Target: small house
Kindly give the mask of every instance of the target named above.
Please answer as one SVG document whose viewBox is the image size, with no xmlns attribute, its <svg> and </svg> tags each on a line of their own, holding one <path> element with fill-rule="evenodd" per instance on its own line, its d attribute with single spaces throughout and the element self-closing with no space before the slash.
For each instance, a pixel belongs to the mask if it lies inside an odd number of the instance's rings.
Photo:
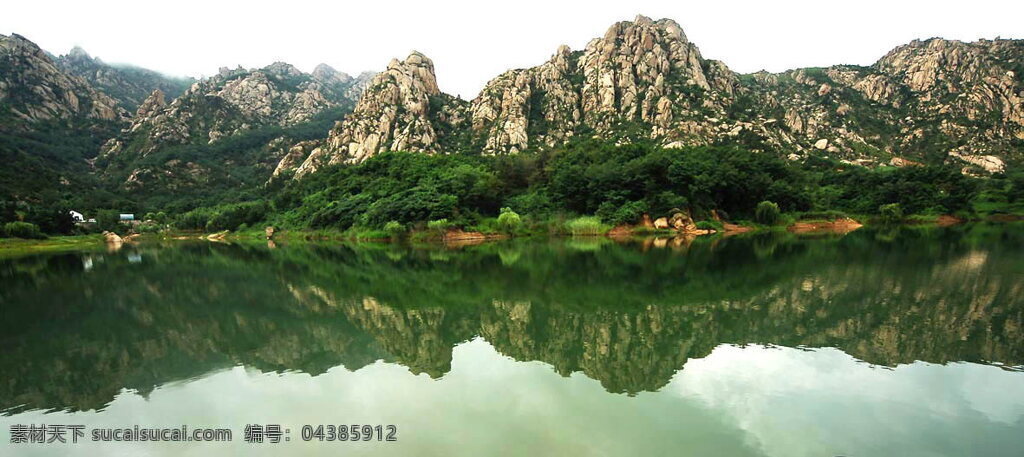
<svg viewBox="0 0 1024 457">
<path fill-rule="evenodd" d="M 79 212 L 70 209 L 69 214 L 75 223 L 81 223 L 85 221 L 83 214 Z"/>
<path fill-rule="evenodd" d="M 119 220 L 122 222 L 129 222 L 129 223 L 135 220 L 134 214 L 126 213 L 121 213 L 119 216 Z"/>
</svg>

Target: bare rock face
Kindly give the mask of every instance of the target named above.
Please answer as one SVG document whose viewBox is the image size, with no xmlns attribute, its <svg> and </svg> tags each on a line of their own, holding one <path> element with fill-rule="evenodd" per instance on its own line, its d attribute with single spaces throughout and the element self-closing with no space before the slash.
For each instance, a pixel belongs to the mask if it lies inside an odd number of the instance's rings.
<svg viewBox="0 0 1024 457">
<path fill-rule="evenodd" d="M 944 114 L 954 118 L 962 116 L 972 121 L 982 119 L 990 113 L 998 113 L 1004 122 L 1024 126 L 1024 86 L 1017 71 L 1024 49 L 1024 45 L 1018 40 L 982 40 L 971 43 L 939 39 L 932 39 L 925 41 L 918 41 L 896 48 L 876 63 L 875 68 L 899 81 L 914 93 L 920 107 L 934 114 Z"/>
<path fill-rule="evenodd" d="M 149 118 L 161 112 L 167 106 L 165 94 L 162 90 L 156 89 L 140 104 L 135 115 L 135 119 L 144 119 Z"/>
<path fill-rule="evenodd" d="M 288 173 L 294 172 L 304 162 L 311 152 L 321 146 L 324 142 L 317 140 L 311 140 L 298 142 L 293 144 L 282 138 L 270 143 L 271 148 L 278 152 L 279 161 L 271 176 L 270 180 L 274 180 Z"/>
<path fill-rule="evenodd" d="M 708 117 L 724 116 L 723 110 L 730 102 L 739 83 L 736 75 L 720 62 L 704 60 L 696 46 L 688 42 L 679 25 L 668 19 L 656 21 L 639 15 L 634 22 L 620 22 L 609 28 L 604 37 L 592 40 L 584 51 L 573 52 L 563 45 L 544 65 L 527 69 L 510 71 L 490 81 L 472 105 L 473 130 L 486 138 L 484 150 L 489 153 L 516 152 L 532 146 L 550 146 L 565 141 L 582 125 L 592 127 L 600 134 L 612 134 L 625 123 L 636 122 L 646 127 L 650 137 L 665 137 L 667 142 L 682 140 L 687 143 L 701 143 L 707 140 L 714 126 L 704 120 Z"/>
<path fill-rule="evenodd" d="M 549 61 L 540 66 L 523 70 L 510 70 L 489 82 L 478 97 L 472 101 L 471 114 L 473 131 L 486 137 L 484 151 L 488 153 L 514 153 L 530 147 L 532 139 L 534 145 L 554 145 L 570 137 L 582 119 L 578 84 L 573 83 L 572 76 L 578 73 L 573 54 L 564 44 L 556 52 Z"/>
<path fill-rule="evenodd" d="M 20 121 L 18 125 L 8 124 L 3 127 L 30 129 L 32 123 L 44 120 L 78 118 L 111 121 L 123 121 L 127 119 L 127 112 L 120 108 L 115 100 L 94 88 L 85 80 L 62 71 L 49 56 L 34 43 L 17 34 L 9 36 L 0 35 L 0 107 Z"/>
<path fill-rule="evenodd" d="M 296 172 L 297 177 L 312 172 L 324 165 L 360 162 L 382 151 L 406 151 L 430 153 L 438 152 L 439 140 L 436 126 L 442 122 L 462 122 L 464 102 L 442 94 L 437 85 L 432 61 L 421 53 L 413 52 L 404 61 L 392 60 L 386 71 L 376 75 L 365 90 L 354 111 L 332 129 L 324 145 L 313 151 Z"/>
<path fill-rule="evenodd" d="M 664 19 L 655 22 L 645 16 L 639 16 L 632 22 L 620 22 L 609 28 L 604 37 L 591 40 L 579 61 L 584 77 L 581 103 L 588 122 L 600 128 L 607 128 L 614 117 L 636 118 L 666 129 L 687 114 L 686 110 L 695 104 L 685 96 L 692 91 L 712 91 L 713 87 L 727 89 L 734 85 L 729 79 L 732 73 L 718 68 L 711 72 L 711 66 L 705 62 L 696 46 L 689 42 L 679 25 L 672 20 Z M 698 103 L 715 106 L 715 96 Z M 726 79 L 719 82 L 708 76 Z"/>
</svg>

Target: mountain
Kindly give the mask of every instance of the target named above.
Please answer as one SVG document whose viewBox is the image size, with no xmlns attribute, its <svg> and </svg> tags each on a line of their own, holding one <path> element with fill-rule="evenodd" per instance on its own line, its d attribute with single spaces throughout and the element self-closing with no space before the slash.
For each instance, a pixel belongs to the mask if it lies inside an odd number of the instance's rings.
<svg viewBox="0 0 1024 457">
<path fill-rule="evenodd" d="M 68 54 L 59 56 L 55 60 L 56 65 L 66 73 L 82 78 L 98 89 L 115 99 L 121 107 L 129 111 L 135 111 L 142 102 L 155 90 L 160 90 L 171 98 L 175 98 L 185 91 L 194 81 L 190 78 L 172 78 L 157 72 L 138 67 L 123 65 L 108 65 L 98 58 L 92 57 L 80 47 L 75 47 Z"/>
<path fill-rule="evenodd" d="M 213 77 L 196 82 L 180 96 L 169 103 L 161 90 L 155 90 L 140 104 L 131 124 L 103 145 L 96 164 L 106 182 L 115 187 L 135 193 L 155 195 L 187 189 L 254 189 L 265 182 L 296 143 L 324 137 L 331 125 L 349 111 L 372 74 L 364 74 L 354 78 L 324 65 L 319 65 L 312 74 L 303 73 L 290 64 L 278 62 L 259 69 L 222 69 Z"/>
<path fill-rule="evenodd" d="M 384 72 L 351 76 L 322 64 L 307 74 L 281 61 L 259 69 L 225 69 L 182 90 L 184 83 L 144 69 L 108 65 L 77 48 L 60 58 L 51 56 L 21 36 L 2 37 L 0 47 L 0 152 L 5 166 L 0 175 L 4 198 L 45 200 L 95 194 L 99 188 L 146 206 L 180 204 L 179 210 L 218 202 L 252 200 L 331 165 L 360 163 L 386 150 L 437 154 L 495 155 L 542 151 L 593 139 L 613 144 L 645 143 L 672 148 L 709 145 L 734 146 L 753 154 L 764 153 L 805 164 L 840 162 L 863 167 L 952 164 L 969 176 L 998 175 L 1024 156 L 1024 41 L 999 39 L 964 42 L 934 38 L 897 47 L 869 66 L 848 65 L 741 74 L 704 55 L 674 20 L 642 17 L 617 23 L 578 51 L 562 45 L 540 66 L 508 70 L 489 81 L 476 97 L 467 101 L 441 92 L 431 59 L 419 52 L 391 61 Z"/>
<path fill-rule="evenodd" d="M 86 160 L 95 156 L 101 143 L 116 132 L 128 120 L 128 113 L 113 99 L 91 85 L 86 80 L 63 71 L 46 52 L 19 34 L 0 36 L 0 164 L 0 200 L 57 201 L 69 195 L 98 194 L 98 185 Z"/>
<path fill-rule="evenodd" d="M 0 118 L 5 119 L 0 128 L 8 131 L 31 129 L 33 123 L 51 120 L 87 119 L 109 121 L 120 121 L 126 119 L 126 112 L 119 108 L 115 100 L 91 86 L 86 80 L 66 73 L 51 59 L 49 55 L 32 42 L 17 34 L 9 36 L 0 35 Z"/>
<path fill-rule="evenodd" d="M 618 22 L 579 52 L 562 45 L 548 61 L 536 67 L 508 71 L 491 80 L 476 98 L 467 103 L 439 92 L 430 59 L 416 52 L 403 62 L 395 61 L 368 87 L 353 114 L 330 132 L 325 146 L 313 152 L 297 172 L 300 177 L 325 165 L 359 162 L 383 150 L 407 150 L 442 154 L 468 150 L 497 155 L 553 146 L 580 135 L 619 141 L 649 139 L 670 147 L 736 142 L 753 151 L 772 150 L 795 161 L 814 156 L 867 165 L 960 162 L 968 173 L 1001 172 L 1007 159 L 1024 158 L 1024 88 L 1020 75 L 1024 68 L 1024 41 L 997 39 L 967 43 L 935 38 L 898 47 L 869 67 L 842 65 L 771 73 L 737 74 L 721 62 L 704 58 L 675 21 L 638 16 L 634 21 Z"/>
</svg>

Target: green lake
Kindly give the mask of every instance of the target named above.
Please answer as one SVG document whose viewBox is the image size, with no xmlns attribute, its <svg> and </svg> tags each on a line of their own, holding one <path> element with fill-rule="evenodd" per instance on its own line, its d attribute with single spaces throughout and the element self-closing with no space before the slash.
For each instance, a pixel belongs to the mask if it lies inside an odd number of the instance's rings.
<svg viewBox="0 0 1024 457">
<path fill-rule="evenodd" d="M 0 455 L 213 455 L 804 456 L 1024 456 L 1024 226 L 976 224 L 944 228 L 865 228 L 843 236 L 800 236 L 772 233 L 724 238 L 611 240 L 602 238 L 513 240 L 458 247 L 393 244 L 156 242 L 0 259 Z M 11 427 L 18 424 L 81 424 L 87 428 L 211 426 L 233 430 L 232 442 L 92 442 L 87 434 L 79 443 L 11 443 Z M 395 425 L 397 441 L 304 441 L 302 427 L 324 424 Z M 247 424 L 281 424 L 289 441 L 246 443 L 243 432 Z"/>
</svg>

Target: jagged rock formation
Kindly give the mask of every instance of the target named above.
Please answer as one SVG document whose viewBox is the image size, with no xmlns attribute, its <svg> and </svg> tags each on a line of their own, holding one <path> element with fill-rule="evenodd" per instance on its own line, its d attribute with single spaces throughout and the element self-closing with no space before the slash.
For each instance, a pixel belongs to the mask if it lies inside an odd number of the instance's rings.
<svg viewBox="0 0 1024 457">
<path fill-rule="evenodd" d="M 131 125 L 101 147 L 98 163 L 106 178 L 131 191 L 144 188 L 173 190 L 196 185 L 204 185 L 230 178 L 233 168 L 258 169 L 254 179 L 232 185 L 253 186 L 296 166 L 305 158 L 286 153 L 296 147 L 308 154 L 306 134 L 293 135 L 288 129 L 314 122 L 329 122 L 316 130 L 325 133 L 330 120 L 342 117 L 366 84 L 367 74 L 354 78 L 324 65 L 318 66 L 314 74 L 305 74 L 289 64 L 278 62 L 260 69 L 221 69 L 216 76 L 195 83 L 181 96 L 168 103 L 163 92 L 158 89 L 140 104 Z M 146 159 L 152 153 L 186 145 L 211 145 L 230 137 L 241 137 L 250 132 L 264 139 L 242 142 L 246 145 L 232 148 L 234 157 L 212 163 L 204 163 L 194 157 L 173 155 L 159 163 Z M 240 147 L 252 153 L 238 154 Z"/>
<path fill-rule="evenodd" d="M 0 35 L 0 118 L 5 119 L 2 126 L 5 130 L 29 129 L 34 122 L 50 120 L 85 119 L 108 121 L 123 121 L 126 117 L 126 112 L 119 108 L 116 101 L 94 88 L 84 79 L 66 73 L 39 47 L 19 34 L 8 36 Z"/>
<path fill-rule="evenodd" d="M 132 112 L 155 90 L 160 90 L 173 100 L 195 82 L 190 78 L 172 78 L 151 70 L 131 66 L 109 65 L 98 58 L 90 56 L 86 51 L 79 47 L 75 47 L 68 54 L 57 57 L 55 61 L 57 66 L 69 74 L 80 77 L 116 100 L 120 106 Z"/>
<path fill-rule="evenodd" d="M 489 82 L 479 96 L 473 100 L 471 108 L 472 126 L 474 131 L 483 133 L 486 137 L 485 150 L 489 152 L 515 152 L 529 148 L 531 133 L 535 144 L 554 145 L 571 137 L 582 120 L 578 78 L 573 78 L 579 53 L 574 54 L 563 44 L 547 63 L 535 68 L 509 71 Z"/>
<path fill-rule="evenodd" d="M 776 134 L 777 139 L 796 145 L 804 152 L 814 152 L 805 146 L 811 142 L 817 150 L 864 164 L 887 163 L 903 160 L 903 156 L 940 158 L 947 155 L 978 171 L 999 172 L 1003 170 L 1003 157 L 1020 157 L 1024 136 L 1022 87 L 1018 68 L 1024 55 L 1024 44 L 1017 40 L 983 40 L 973 43 L 936 39 L 912 43 L 896 48 L 870 67 L 836 66 L 823 69 L 801 69 L 777 75 L 756 74 L 747 86 L 753 98 L 780 114 L 789 135 Z"/>
<path fill-rule="evenodd" d="M 358 76 L 353 77 L 343 72 L 338 71 L 326 64 L 319 64 L 310 75 L 315 80 L 319 82 L 326 87 L 341 91 L 341 97 L 347 100 L 354 102 L 358 100 L 362 92 L 371 81 L 376 74 L 375 72 L 362 72 Z"/>
<path fill-rule="evenodd" d="M 911 163 L 912 159 L 955 160 L 965 164 L 965 172 L 1000 172 L 1007 157 L 1020 157 L 1024 151 L 1024 89 L 1020 75 L 1024 68 L 1024 43 L 1019 40 L 983 40 L 973 43 L 936 39 L 914 42 L 895 49 L 870 67 L 848 66 L 800 69 L 779 73 L 736 74 L 720 61 L 705 59 L 675 21 L 638 16 L 635 20 L 615 24 L 579 52 L 561 46 L 546 63 L 533 68 L 510 70 L 490 81 L 468 107 L 456 102 L 443 105 L 454 129 L 439 131 L 431 125 L 430 97 L 439 97 L 431 65 L 423 66 L 424 78 L 418 84 L 407 62 L 395 62 L 377 90 L 369 90 L 356 114 L 332 131 L 328 145 L 310 156 L 298 176 L 325 164 L 361 161 L 380 151 L 400 149 L 444 154 L 468 149 L 488 153 L 508 153 L 556 145 L 581 134 L 622 141 L 649 137 L 669 147 L 727 142 L 739 143 L 755 152 L 770 149 L 795 160 L 815 154 L 861 165 Z M 430 61 L 415 53 L 416 62 Z"/>
<path fill-rule="evenodd" d="M 326 85 L 288 64 L 278 62 L 261 69 L 253 70 L 222 68 L 216 76 L 193 84 L 184 94 L 160 110 L 140 111 L 130 127 L 120 136 L 106 143 L 100 155 L 128 154 L 144 156 L 154 151 L 170 145 L 197 143 L 209 143 L 256 128 L 269 125 L 290 126 L 307 121 L 322 112 L 345 102 L 343 94 L 351 85 L 337 85 L 329 79 Z M 154 92 L 149 98 L 160 98 L 162 94 Z M 148 99 L 142 105 L 153 106 Z"/>
<path fill-rule="evenodd" d="M 436 153 L 442 143 L 437 131 L 460 127 L 464 120 L 465 102 L 441 93 L 437 85 L 432 61 L 421 53 L 413 52 L 404 61 L 392 60 L 386 71 L 375 76 L 364 92 L 353 112 L 331 130 L 324 146 L 312 152 L 296 172 L 297 177 L 309 173 L 324 165 L 346 162 L 359 162 L 381 151 L 396 150 Z"/>
<path fill-rule="evenodd" d="M 270 143 L 270 147 L 274 150 L 274 156 L 279 159 L 270 179 L 272 180 L 281 176 L 286 173 L 296 170 L 309 156 L 311 152 L 322 145 L 322 141 L 313 140 L 301 141 L 297 143 L 290 143 L 287 138 L 282 138 L 277 139 Z"/>
</svg>

